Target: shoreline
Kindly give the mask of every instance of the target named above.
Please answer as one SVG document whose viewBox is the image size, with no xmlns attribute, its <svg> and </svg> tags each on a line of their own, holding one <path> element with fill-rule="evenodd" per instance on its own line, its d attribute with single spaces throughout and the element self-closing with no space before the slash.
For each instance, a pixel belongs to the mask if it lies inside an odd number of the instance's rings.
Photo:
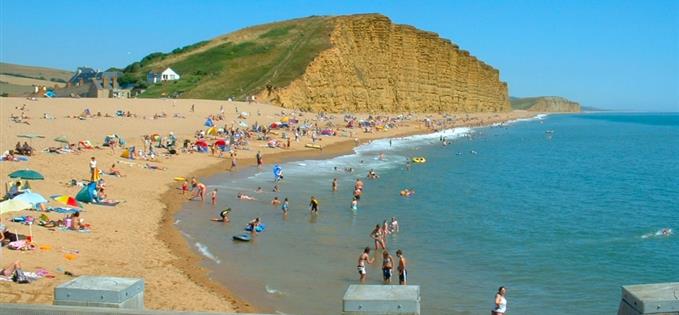
<svg viewBox="0 0 679 315">
<path fill-rule="evenodd" d="M 46 180 L 30 182 L 33 190 L 46 196 L 54 194 L 76 195 L 81 188 L 67 185 L 72 179 L 80 180 L 88 177 L 90 156 L 95 156 L 101 168 L 107 170 L 112 163 L 117 164 L 125 177 L 105 176 L 108 196 L 125 201 L 116 207 L 86 205 L 82 218 L 93 227 L 88 234 L 33 226 L 34 243 L 47 248 L 27 252 L 2 249 L 1 264 L 19 259 L 26 272 L 45 267 L 53 276 L 24 286 L 0 280 L 0 303 L 52 304 L 54 287 L 71 279 L 63 270 L 79 275 L 100 275 L 145 278 L 145 302 L 147 309 L 187 311 L 250 312 L 257 310 L 256 301 L 241 300 L 232 289 L 211 279 L 209 270 L 202 266 L 202 257 L 191 243 L 187 241 L 174 224 L 174 217 L 186 202 L 175 188 L 181 184 L 173 180 L 175 176 L 207 177 L 225 171 L 230 159 L 201 154 L 183 153 L 177 156 L 161 157 L 154 161 L 120 159 L 120 151 L 103 148 L 63 154 L 46 153 L 42 150 L 55 145 L 54 137 L 64 136 L 74 143 L 90 139 L 96 146 L 106 135 L 117 134 L 124 136 L 130 144 L 141 147 L 141 135 L 174 133 L 181 139 L 193 139 L 196 130 L 204 130 L 203 124 L 206 117 L 226 108 L 225 119 L 218 124 L 238 125 L 240 112 L 259 113 L 248 121 L 267 124 L 280 119 L 282 108 L 265 104 L 183 99 L 174 100 L 154 99 L 76 99 L 62 98 L 28 101 L 22 98 L 1 98 L 0 119 L 11 122 L 10 115 L 21 115 L 20 108 L 25 106 L 30 124 L 12 123 L 0 124 L 0 150 L 13 149 L 19 135 L 31 133 L 45 137 L 30 140 L 31 144 L 39 153 L 26 162 L 0 162 L 0 178 L 16 170 L 28 168 L 41 172 Z M 349 129 L 338 127 L 343 136 L 322 137 L 323 151 L 303 147 L 312 140 L 307 136 L 287 149 L 273 149 L 266 147 L 266 142 L 251 139 L 251 150 L 238 151 L 239 168 L 254 164 L 254 155 L 260 149 L 264 155 L 264 162 L 268 166 L 277 161 L 301 159 L 320 159 L 350 153 L 356 145 L 377 139 L 395 138 L 437 132 L 422 123 L 424 116 L 442 120 L 442 115 L 421 113 L 391 129 L 366 134 L 359 128 Z M 474 127 L 536 116 L 536 112 L 515 111 L 503 113 L 451 113 L 456 119 L 440 123 L 438 130 L 466 126 Z M 21 211 L 3 216 L 3 222 L 13 232 L 28 235 L 28 226 L 7 221 L 14 215 L 41 215 L 31 211 Z M 77 118 L 87 107 L 101 112 L 102 117 Z M 314 113 L 299 113 L 298 119 L 323 123 Z M 133 111 L 134 117 L 106 117 L 118 110 Z M 47 216 L 55 221 L 65 215 L 51 212 Z M 337 126 L 345 126 L 341 116 L 332 118 Z M 79 253 L 70 260 L 63 254 L 74 250 Z M 169 113 L 166 118 L 154 118 L 158 112 Z M 144 167 L 149 163 L 163 168 L 159 170 Z M 278 139 L 282 131 L 278 130 L 271 135 Z M 41 119 L 44 112 L 55 118 Z M 48 205 L 61 206 L 50 200 Z M 368 114 L 355 114 L 367 118 Z M 195 105 L 195 112 L 190 110 Z"/>
<path fill-rule="evenodd" d="M 248 312 L 261 312 L 262 310 L 242 298 L 233 292 L 223 284 L 211 278 L 209 269 L 202 265 L 206 257 L 200 254 L 198 250 L 194 248 L 174 223 L 174 217 L 190 200 L 181 197 L 171 183 L 167 183 L 167 191 L 161 194 L 161 199 L 166 208 L 161 221 L 161 227 L 157 236 L 171 251 L 178 258 L 172 263 L 192 281 L 198 285 L 206 288 L 212 292 L 221 296 L 232 303 L 236 310 Z M 329 159 L 354 152 L 356 147 L 375 140 L 394 139 L 420 135 L 434 134 L 446 130 L 458 128 L 487 128 L 498 124 L 520 122 L 524 120 L 532 120 L 549 115 L 545 113 L 536 113 L 532 116 L 498 121 L 493 121 L 483 125 L 475 126 L 466 126 L 462 125 L 438 130 L 427 129 L 406 131 L 392 135 L 367 139 L 362 139 L 358 142 L 349 139 L 331 144 L 320 151 L 314 150 L 299 150 L 278 152 L 267 155 L 269 162 L 264 165 L 289 161 L 297 161 L 309 159 L 314 159 L 318 160 Z M 186 178 L 194 177 L 199 178 L 213 177 L 220 173 L 225 171 L 218 163 L 192 172 Z M 232 172 L 239 172 L 243 168 L 256 166 L 255 158 L 238 158 L 239 169 Z"/>
</svg>

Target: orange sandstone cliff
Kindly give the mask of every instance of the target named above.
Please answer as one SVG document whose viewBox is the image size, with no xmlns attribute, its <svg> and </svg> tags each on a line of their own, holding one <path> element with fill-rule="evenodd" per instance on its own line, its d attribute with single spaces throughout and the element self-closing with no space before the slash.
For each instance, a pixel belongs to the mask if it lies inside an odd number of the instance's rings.
<svg viewBox="0 0 679 315">
<path fill-rule="evenodd" d="M 320 52 L 308 66 L 303 74 L 285 87 L 277 87 L 259 92 L 259 98 L 286 107 L 315 111 L 338 112 L 352 111 L 365 112 L 498 112 L 511 110 L 506 82 L 500 81 L 499 71 L 481 61 L 456 45 L 432 32 L 422 31 L 410 26 L 393 24 L 386 16 L 370 14 L 334 17 L 330 22 L 335 24 L 330 36 L 331 47 Z"/>
</svg>

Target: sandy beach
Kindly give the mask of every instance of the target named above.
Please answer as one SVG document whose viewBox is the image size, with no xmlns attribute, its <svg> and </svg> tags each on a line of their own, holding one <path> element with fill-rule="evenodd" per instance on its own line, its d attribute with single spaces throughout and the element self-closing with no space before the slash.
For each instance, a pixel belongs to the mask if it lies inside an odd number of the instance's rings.
<svg viewBox="0 0 679 315">
<path fill-rule="evenodd" d="M 114 162 L 124 177 L 104 176 L 108 198 L 124 201 L 115 207 L 85 205 L 81 217 L 92 227 L 89 233 L 32 226 L 33 239 L 38 248 L 31 251 L 15 251 L 2 247 L 0 266 L 19 259 L 25 271 L 33 271 L 40 267 L 46 269 L 55 278 L 42 278 L 29 284 L 0 281 L 0 303 L 28 303 L 51 304 L 54 287 L 70 279 L 63 271 L 78 275 L 106 275 L 128 277 L 143 277 L 146 285 L 145 304 L 149 309 L 246 312 L 256 310 L 257 301 L 243 301 L 237 297 L 237 293 L 211 281 L 208 272 L 201 267 L 201 259 L 174 226 L 174 214 L 186 200 L 177 189 L 181 183 L 174 180 L 177 176 L 204 178 L 216 173 L 229 171 L 230 161 L 227 154 L 222 158 L 206 153 L 184 153 L 167 157 L 160 155 L 156 161 L 130 160 L 120 157 L 121 149 L 102 148 L 59 154 L 43 152 L 45 148 L 59 145 L 53 138 L 64 135 L 72 144 L 86 139 L 96 146 L 101 146 L 105 135 L 119 134 L 129 143 L 141 148 L 143 135 L 175 133 L 180 143 L 185 139 L 194 139 L 195 131 L 207 129 L 202 125 L 207 116 L 218 114 L 223 105 L 224 120 L 215 122 L 216 126 L 237 126 L 240 121 L 267 125 L 282 118 L 282 108 L 264 104 L 200 100 L 142 99 L 40 99 L 33 101 L 21 98 L 0 98 L 0 151 L 13 150 L 17 141 L 28 142 L 38 153 L 23 162 L 0 161 L 0 176 L 4 184 L 10 181 L 7 175 L 16 170 L 28 168 L 43 173 L 45 180 L 31 182 L 32 191 L 47 197 L 56 194 L 76 195 L 81 188 L 66 185 L 71 179 L 86 180 L 89 176 L 89 159 L 95 156 L 99 167 L 106 172 Z M 335 126 L 338 136 L 323 136 L 320 141 L 323 150 L 305 148 L 305 144 L 313 142 L 310 137 L 303 137 L 299 143 L 293 141 L 290 148 L 268 148 L 265 141 L 250 140 L 249 150 L 238 150 L 238 169 L 253 164 L 256 151 L 262 151 L 265 165 L 285 159 L 322 158 L 349 152 L 357 143 L 377 139 L 432 132 L 423 122 L 427 114 L 416 114 L 396 128 L 366 133 L 360 128 L 347 129 Z M 437 127 L 476 126 L 534 116 L 536 112 L 514 111 L 505 113 L 454 114 L 445 124 Z M 2 215 L 2 222 L 12 232 L 29 235 L 29 226 L 8 221 L 14 216 L 25 215 L 40 216 L 36 211 L 21 211 Z M 317 115 L 312 112 L 294 116 L 301 121 L 316 122 Z M 95 117 L 82 119 L 66 117 L 80 115 L 87 107 Z M 26 124 L 13 122 L 10 116 L 21 116 L 23 104 Z M 117 110 L 134 113 L 137 117 L 114 117 Z M 342 115 L 336 115 L 332 120 L 336 126 L 345 126 Z M 17 138 L 23 134 L 41 135 L 45 138 Z M 60 219 L 65 215 L 49 212 L 49 219 Z M 241 112 L 248 112 L 247 119 L 237 118 Z M 147 163 L 164 169 L 145 168 Z M 430 115 L 433 120 L 441 119 L 442 115 Z M 153 118 L 164 112 L 167 118 Z M 280 138 L 283 133 L 279 130 L 273 135 Z M 50 200 L 50 206 L 60 206 L 57 202 Z M 366 118 L 368 114 L 359 114 L 358 118 Z M 328 121 L 317 122 L 324 127 Z M 43 119 L 44 114 L 55 119 Z"/>
</svg>

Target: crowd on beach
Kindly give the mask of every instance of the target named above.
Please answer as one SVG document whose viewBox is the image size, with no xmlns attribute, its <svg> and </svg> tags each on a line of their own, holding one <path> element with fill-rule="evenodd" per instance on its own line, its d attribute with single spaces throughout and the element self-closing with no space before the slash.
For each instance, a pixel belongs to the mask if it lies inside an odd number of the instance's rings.
<svg viewBox="0 0 679 315">
<path fill-rule="evenodd" d="M 287 149 L 299 143 L 324 144 L 324 137 L 344 137 L 358 141 L 358 133 L 369 134 L 399 127 L 408 123 L 421 123 L 431 130 L 438 130 L 450 127 L 456 120 L 452 117 L 419 119 L 412 115 L 372 115 L 362 119 L 354 115 L 311 114 L 281 109 L 268 123 L 249 122 L 266 120 L 257 109 L 255 116 L 233 107 L 238 116 L 236 120 L 228 122 L 222 105 L 218 112 L 201 117 L 205 119 L 203 126 L 191 133 L 187 133 L 180 137 L 172 132 L 161 134 L 154 131 L 125 140 L 120 135 L 108 134 L 101 143 L 82 139 L 73 142 L 66 139 L 59 141 L 62 145 L 47 147 L 41 150 L 26 142 L 20 143 L 3 154 L 3 160 L 21 162 L 42 154 L 83 154 L 78 170 L 64 186 L 83 189 L 92 184 L 91 204 L 111 206 L 120 200 L 112 200 L 107 194 L 115 195 L 115 190 L 109 191 L 109 183 L 123 183 L 132 176 L 121 164 L 167 175 L 168 168 L 163 164 L 163 159 L 172 159 L 185 154 L 201 154 L 224 159 L 225 169 L 234 170 L 246 150 L 254 153 L 257 147 L 269 150 Z M 46 203 L 42 203 L 4 223 L 0 215 L 0 243 L 12 249 L 30 251 L 43 246 L 32 241 L 31 233 L 18 233 L 17 228 L 36 226 L 58 232 L 98 233 L 95 227 L 106 222 L 93 222 L 87 212 L 76 201 L 70 205 L 50 206 Z M 383 283 L 391 283 L 392 275 L 398 275 L 400 284 L 407 285 L 408 263 L 403 249 L 392 250 L 387 244 L 388 236 L 399 232 L 401 228 L 396 217 L 379 222 L 365 240 L 371 244 L 361 252 L 356 265 L 361 284 L 368 280 L 366 267 L 381 258 Z M 87 109 L 68 117 L 70 121 L 111 118 L 148 120 L 182 118 L 196 110 L 193 105 L 188 113 L 176 113 L 169 115 L 163 111 L 147 116 L 123 109 L 104 113 Z M 215 208 L 219 206 L 218 189 L 206 187 L 197 177 L 175 178 L 180 184 L 180 193 L 187 199 L 209 201 Z M 357 177 L 351 194 L 346 197 L 351 211 L 358 211 L 361 201 L 371 197 L 363 189 L 370 184 Z M 4 198 L 11 199 L 31 191 L 26 181 L 13 181 Z M 280 208 L 284 215 L 294 215 L 290 210 L 290 200 L 276 196 L 270 202 L 273 207 Z M 29 124 L 31 120 L 27 107 L 14 108 L 20 112 L 11 115 L 10 120 L 18 123 Z M 0 276 L 13 277 L 23 265 L 21 261 L 15 260 L 0 270 Z M 73 276 L 73 272 L 53 270 L 37 270 L 28 274 L 30 280 L 53 276 L 55 271 Z M 321 213 L 321 200 L 314 195 L 308 198 L 309 215 L 316 216 Z M 275 171 L 271 191 L 278 193 L 285 188 L 284 173 Z M 263 224 L 261 218 L 255 217 L 243 223 L 256 235 Z M 213 221 L 228 223 L 232 207 L 224 207 Z M 255 196 L 243 191 L 238 193 L 238 200 L 245 202 L 257 200 Z M 264 154 L 258 150 L 255 159 L 257 167 L 262 169 L 266 166 Z M 379 174 L 371 169 L 366 176 L 367 181 L 379 180 Z M 63 249 L 66 259 L 75 259 L 75 250 Z M 332 192 L 339 192 L 338 182 L 335 177 L 330 184 Z M 103 163 L 96 159 L 108 156 L 117 161 Z M 50 120 L 59 119 L 48 113 L 43 113 L 42 119 Z M 336 171 L 351 174 L 355 169 L 348 167 Z M 412 196 L 414 191 L 405 189 L 405 196 Z M 70 233 L 66 237 L 77 238 L 79 233 Z M 260 186 L 254 193 L 263 191 Z M 87 180 L 76 180 L 82 176 Z"/>
</svg>

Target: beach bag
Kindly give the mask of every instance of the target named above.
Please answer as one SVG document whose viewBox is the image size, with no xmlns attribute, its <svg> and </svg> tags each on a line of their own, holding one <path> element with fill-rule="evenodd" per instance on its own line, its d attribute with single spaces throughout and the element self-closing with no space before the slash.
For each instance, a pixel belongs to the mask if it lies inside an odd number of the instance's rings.
<svg viewBox="0 0 679 315">
<path fill-rule="evenodd" d="M 29 280 L 24 273 L 22 269 L 18 268 L 17 268 L 14 273 L 13 277 L 12 278 L 13 281 L 20 284 L 25 284 L 30 282 Z"/>
</svg>

